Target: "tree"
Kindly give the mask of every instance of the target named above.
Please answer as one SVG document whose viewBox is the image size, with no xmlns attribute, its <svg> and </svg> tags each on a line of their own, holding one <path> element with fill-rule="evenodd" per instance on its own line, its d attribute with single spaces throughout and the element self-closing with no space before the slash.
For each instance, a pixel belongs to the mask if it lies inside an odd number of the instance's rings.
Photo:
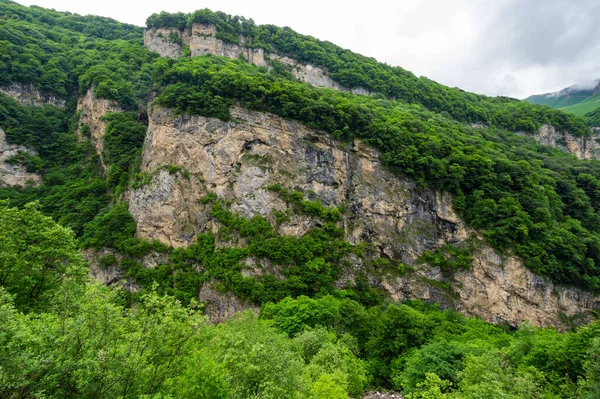
<svg viewBox="0 0 600 399">
<path fill-rule="evenodd" d="M 304 390 L 302 376 L 303 362 L 292 342 L 282 333 L 269 326 L 263 321 L 259 321 L 251 311 L 231 319 L 227 323 L 206 329 L 196 344 L 198 352 L 185 361 L 184 371 L 168 384 L 173 387 L 172 394 L 176 397 L 184 397 L 193 392 L 201 397 L 241 399 L 252 398 L 278 399 L 297 398 L 300 391 Z"/>
<path fill-rule="evenodd" d="M 29 203 L 23 209 L 9 208 L 6 202 L 0 202 L 0 225 L 2 229 L 0 233 L 0 283 L 9 293 L 14 295 L 14 303 L 17 309 L 27 312 L 32 311 L 39 311 L 46 308 L 52 295 L 60 286 L 63 281 L 70 278 L 83 280 L 85 275 L 82 258 L 78 251 L 77 245 L 72 231 L 59 225 L 39 211 L 39 206 L 35 203 Z"/>
<path fill-rule="evenodd" d="M 117 303 L 117 292 L 101 285 L 88 285 L 83 293 L 67 289 L 61 293 L 58 312 L 38 315 L 26 315 L 17 311 L 11 302 L 11 297 L 0 289 L 0 397 L 32 398 L 36 397 L 131 398 L 158 393 L 166 378 L 179 374 L 183 357 L 193 349 L 190 345 L 192 337 L 197 335 L 205 319 L 195 311 L 183 307 L 173 299 L 152 293 L 144 296 L 134 308 L 126 309 Z"/>
</svg>

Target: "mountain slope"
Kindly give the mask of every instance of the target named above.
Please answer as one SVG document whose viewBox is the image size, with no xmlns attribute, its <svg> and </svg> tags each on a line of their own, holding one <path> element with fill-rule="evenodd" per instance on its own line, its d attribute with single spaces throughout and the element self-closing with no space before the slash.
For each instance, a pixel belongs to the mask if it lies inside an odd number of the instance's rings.
<svg viewBox="0 0 600 399">
<path fill-rule="evenodd" d="M 592 321 L 600 303 L 600 162 L 580 160 L 559 149 L 538 144 L 531 136 L 549 136 L 548 143 L 577 139 L 584 155 L 593 136 L 582 119 L 563 112 L 507 98 L 489 98 L 453 89 L 285 28 L 255 25 L 251 20 L 203 10 L 188 15 L 163 13 L 149 17 L 146 31 L 111 20 L 60 13 L 0 0 L 1 46 L 0 143 L 2 165 L 0 255 L 0 396 L 41 397 L 217 397 L 337 398 L 360 397 L 368 386 L 448 397 L 488 396 L 490 381 L 493 391 L 508 397 L 570 397 L 594 394 L 598 323 Z M 87 271 L 104 287 L 82 282 Z M 206 314 L 217 326 L 208 325 L 201 314 Z M 79 248 L 91 265 L 81 263 Z"/>
<path fill-rule="evenodd" d="M 591 95 L 582 101 L 572 105 L 560 108 L 565 112 L 572 113 L 579 116 L 586 116 L 599 108 L 600 108 L 600 91 L 596 91 L 593 95 Z"/>
<path fill-rule="evenodd" d="M 48 64 L 63 59 L 84 60 L 76 64 L 62 63 L 68 78 L 62 90 L 68 100 L 85 93 L 77 108 L 79 123 L 67 125 L 72 108 L 43 107 L 44 112 L 63 112 L 63 125 L 44 124 L 50 131 L 43 136 L 46 140 L 56 134 L 72 147 L 62 145 L 59 152 L 28 131 L 27 125 L 7 117 L 2 121 L 8 142 L 30 146 L 40 154 L 37 170 L 48 177 L 40 187 L 18 191 L 6 189 L 1 194 L 19 204 L 37 198 L 47 212 L 82 235 L 87 246 L 110 247 L 137 256 L 154 248 L 168 253 L 171 239 L 155 245 L 138 241 L 130 236 L 138 229 L 137 237 L 143 237 L 139 214 L 133 219 L 117 203 L 134 188 L 150 181 L 156 172 L 139 165 L 145 127 L 153 108 L 145 109 L 145 103 L 151 95 L 155 103 L 181 113 L 230 120 L 230 108 L 235 105 L 303 122 L 308 128 L 319 129 L 342 141 L 361 140 L 380 149 L 382 164 L 424 186 L 454 195 L 454 206 L 468 226 L 479 230 L 487 242 L 500 251 L 515 251 L 532 270 L 558 282 L 594 290 L 598 288 L 598 219 L 595 192 L 598 173 L 596 163 L 582 164 L 501 130 L 471 128 L 463 122 L 484 122 L 512 128 L 533 128 L 549 123 L 586 136 L 589 132 L 578 119 L 559 112 L 508 99 L 483 97 L 448 88 L 394 68 L 285 29 L 256 26 L 249 21 L 203 10 L 186 17 L 162 15 L 149 18 L 149 35 L 167 45 L 189 46 L 193 40 L 217 40 L 228 45 L 262 50 L 270 68 L 252 66 L 243 60 L 228 60 L 221 57 L 183 57 L 177 60 L 158 58 L 140 45 L 140 31 L 132 41 L 95 39 L 78 39 L 82 48 L 62 44 L 63 38 L 50 31 L 45 35 L 58 41 L 56 53 L 48 53 Z M 315 88 L 298 82 L 283 57 L 296 56 L 296 72 L 316 67 L 299 62 L 310 60 L 320 63 L 321 75 L 349 90 L 360 87 L 369 92 L 384 89 L 384 93 L 367 96 Z M 25 22 L 13 22 L 14 37 L 31 31 Z M 15 101 L 1 97 L 16 116 L 23 107 Z M 184 228 L 189 238 L 200 230 L 192 219 Z M 10 75 L 14 84 L 27 82 L 28 76 Z M 176 172 L 183 164 L 156 165 Z M 12 56 L 11 71 L 19 71 L 17 55 Z M 315 198 L 327 204 L 327 189 Z M 424 249 L 407 263 L 414 266 Z M 402 96 L 403 100 L 384 100 L 385 96 Z M 198 294 L 193 290 L 181 294 L 188 298 Z M 201 25 L 197 21 L 213 21 L 216 25 Z M 240 32 L 250 32 L 250 36 L 231 36 Z M 432 260 L 424 264 L 436 265 L 443 260 Z M 102 103 L 102 97 L 112 100 L 115 104 Z M 178 27 L 165 28 L 166 21 Z M 66 179 L 64 170 L 74 172 Z M 36 30 L 49 29 L 42 23 Z M 435 244 L 426 251 L 437 251 Z M 21 162 L 33 164 L 28 157 Z M 14 3 L 5 3 L 9 11 Z M 470 117 L 464 111 L 475 110 Z M 73 82 L 79 81 L 78 93 Z"/>
<path fill-rule="evenodd" d="M 578 116 L 586 116 L 600 107 L 600 79 L 589 85 L 583 86 L 574 85 L 557 92 L 531 96 L 525 100 L 537 104 L 551 106 L 549 107 L 560 109 L 565 112 L 568 112 Z"/>
</svg>

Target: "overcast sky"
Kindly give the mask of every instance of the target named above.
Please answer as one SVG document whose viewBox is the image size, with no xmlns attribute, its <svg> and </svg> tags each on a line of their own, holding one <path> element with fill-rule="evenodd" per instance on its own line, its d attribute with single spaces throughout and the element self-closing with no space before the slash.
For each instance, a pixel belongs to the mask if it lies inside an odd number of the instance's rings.
<svg viewBox="0 0 600 399">
<path fill-rule="evenodd" d="M 520 98 L 533 94 L 555 91 L 575 83 L 584 83 L 600 77 L 600 0 L 395 0 L 346 1 L 304 0 L 299 1 L 251 0 L 206 0 L 202 1 L 164 0 L 127 1 L 123 0 L 76 1 L 64 0 L 18 0 L 22 4 L 29 5 L 33 4 L 62 11 L 111 17 L 121 21 L 143 26 L 148 15 L 165 10 L 190 12 L 204 7 L 254 19 L 256 23 L 288 26 L 298 32 L 326 40 L 389 64 L 404 67 L 419 76 L 425 76 L 449 86 L 456 86 L 468 91 L 492 95 L 505 95 Z"/>
</svg>

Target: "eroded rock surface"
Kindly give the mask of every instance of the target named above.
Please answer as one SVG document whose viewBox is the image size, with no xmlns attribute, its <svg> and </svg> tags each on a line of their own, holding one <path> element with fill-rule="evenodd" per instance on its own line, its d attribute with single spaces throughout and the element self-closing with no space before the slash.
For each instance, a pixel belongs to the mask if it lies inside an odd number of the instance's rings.
<svg viewBox="0 0 600 399">
<path fill-rule="evenodd" d="M 581 137 L 575 136 L 567 132 L 561 132 L 551 125 L 544 125 L 533 135 L 518 132 L 518 134 L 525 136 L 531 136 L 540 144 L 556 147 L 570 154 L 575 156 L 579 159 L 600 159 L 600 131 L 597 129 L 593 129 L 593 135 L 586 137 Z"/>
<path fill-rule="evenodd" d="M 25 105 L 32 106 L 54 105 L 61 108 L 65 106 L 66 101 L 54 95 L 40 93 L 39 91 L 35 89 L 33 85 L 20 84 L 16 83 L 8 86 L 0 87 L 0 91 L 11 97 L 17 101 Z"/>
<path fill-rule="evenodd" d="M 10 158 L 22 152 L 24 152 L 30 155 L 36 155 L 35 151 L 32 150 L 20 145 L 8 144 L 6 140 L 6 133 L 0 128 L 0 187 L 15 186 L 19 186 L 23 187 L 27 185 L 38 186 L 41 182 L 41 177 L 34 173 L 29 173 L 24 166 L 5 162 Z"/>
<path fill-rule="evenodd" d="M 79 125 L 77 133 L 81 141 L 86 138 L 91 139 L 100 158 L 102 167 L 106 170 L 106 165 L 103 156 L 104 143 L 103 138 L 105 132 L 106 124 L 102 117 L 111 112 L 122 112 L 121 107 L 115 101 L 99 98 L 94 95 L 93 89 L 89 89 L 86 94 L 78 99 L 77 106 L 77 111 L 79 115 Z M 90 137 L 85 137 L 88 133 Z"/>
<path fill-rule="evenodd" d="M 255 305 L 242 301 L 233 294 L 229 292 L 224 293 L 215 289 L 215 281 L 209 281 L 202 286 L 198 300 L 204 304 L 204 311 L 212 323 L 222 323 L 228 320 L 236 313 L 250 310 L 257 314 L 259 313 L 259 308 Z"/>
<path fill-rule="evenodd" d="M 527 318 L 534 326 L 560 325 L 560 314 L 572 316 L 600 306 L 600 298 L 580 290 L 555 286 L 530 272 L 517 257 L 496 254 L 475 232 L 465 227 L 453 209 L 451 195 L 420 188 L 408 179 L 392 173 L 380 164 L 377 151 L 359 141 L 342 145 L 325 133 L 309 129 L 299 123 L 268 114 L 254 112 L 239 108 L 232 109 L 232 122 L 196 116 L 176 116 L 168 110 L 156 106 L 151 114 L 142 156 L 142 170 L 152 175 L 151 183 L 130 192 L 130 210 L 137 223 L 139 237 L 158 240 L 175 247 L 186 247 L 198 233 L 216 230 L 217 226 L 198 199 L 211 192 L 230 202 L 232 211 L 247 217 L 259 214 L 273 220 L 273 212 L 287 210 L 287 205 L 268 186 L 275 183 L 305 192 L 309 199 L 319 199 L 326 205 L 335 206 L 344 205 L 347 211 L 343 219 L 346 239 L 354 244 L 368 242 L 381 257 L 392 259 L 413 267 L 415 271 L 404 276 L 379 270 L 369 270 L 365 262 L 357 257 L 348 257 L 349 267 L 345 268 L 338 284 L 342 288 L 360 272 L 366 272 L 372 284 L 385 288 L 395 300 L 418 298 L 456 308 L 466 314 L 475 315 L 492 322 L 502 322 L 515 326 Z M 472 269 L 447 276 L 438 269 L 420 263 L 419 258 L 424 252 L 450 244 L 459 245 L 468 241 L 474 248 Z M 289 221 L 278 226 L 280 234 L 301 235 L 308 231 L 317 221 L 304 215 L 292 215 Z M 248 260 L 247 276 L 274 270 L 263 259 Z M 170 174 L 164 165 L 178 166 L 180 171 Z"/>
<path fill-rule="evenodd" d="M 144 43 L 147 48 L 165 57 L 176 58 L 183 56 L 183 46 L 189 47 L 190 55 L 196 56 L 208 53 L 231 58 L 242 58 L 253 65 L 269 67 L 269 60 L 276 60 L 289 69 L 296 79 L 309 83 L 315 86 L 351 92 L 355 94 L 370 94 L 367 90 L 360 88 L 348 90 L 332 79 L 324 69 L 310 64 L 304 64 L 288 57 L 273 53 L 266 55 L 262 48 L 252 48 L 250 39 L 243 36 L 240 37 L 240 44 L 227 43 L 216 37 L 216 29 L 214 25 L 193 24 L 191 29 L 180 30 L 169 28 L 159 28 L 147 29 L 144 34 Z"/>
</svg>

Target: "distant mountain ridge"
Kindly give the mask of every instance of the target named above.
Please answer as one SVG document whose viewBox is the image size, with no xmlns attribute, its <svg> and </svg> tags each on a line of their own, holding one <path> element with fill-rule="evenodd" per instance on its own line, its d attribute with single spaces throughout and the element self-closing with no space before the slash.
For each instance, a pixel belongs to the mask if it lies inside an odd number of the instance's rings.
<svg viewBox="0 0 600 399">
<path fill-rule="evenodd" d="M 578 115 L 583 116 L 595 110 L 600 107 L 600 79 L 597 79 L 585 85 L 578 84 L 570 86 L 557 92 L 534 95 L 527 98 L 526 100 L 536 104 L 545 105 Z"/>
</svg>

